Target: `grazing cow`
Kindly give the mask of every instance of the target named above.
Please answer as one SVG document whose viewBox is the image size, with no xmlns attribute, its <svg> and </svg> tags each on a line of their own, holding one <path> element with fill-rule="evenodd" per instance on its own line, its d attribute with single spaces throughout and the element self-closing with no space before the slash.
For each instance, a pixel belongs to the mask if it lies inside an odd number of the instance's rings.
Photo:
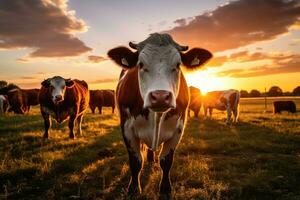
<svg viewBox="0 0 300 200">
<path fill-rule="evenodd" d="M 44 138 L 49 138 L 49 129 L 51 125 L 51 121 L 50 116 L 54 118 L 57 122 L 61 123 L 69 117 L 69 124 L 68 124 L 70 131 L 69 138 L 75 138 L 74 131 L 75 120 L 77 120 L 78 130 L 78 135 L 81 136 L 81 126 L 83 114 L 87 110 L 89 101 L 89 92 L 87 82 L 78 80 L 65 79 L 59 76 L 54 76 L 53 78 L 49 78 L 45 80 L 41 83 L 42 87 L 41 88 L 39 97 L 41 114 L 42 114 L 44 121 L 45 129 Z"/>
<path fill-rule="evenodd" d="M 198 118 L 198 115 L 201 108 L 202 103 L 202 99 L 200 90 L 198 88 L 191 86 L 189 87 L 190 91 L 190 102 L 189 107 L 188 114 L 189 118 L 190 116 L 191 109 L 194 113 L 194 116 Z"/>
<path fill-rule="evenodd" d="M 12 111 L 17 114 L 24 114 L 26 112 L 26 108 L 27 108 L 25 104 L 23 93 L 22 93 L 21 89 L 12 89 L 7 92 L 7 94 L 10 106 L 8 112 Z"/>
<path fill-rule="evenodd" d="M 178 44 L 167 34 L 160 34 L 156 33 L 150 35 L 145 41 L 136 44 L 129 42 L 130 47 L 138 51 L 132 51 L 126 47 L 119 47 L 112 49 L 108 52 L 108 56 L 123 68 L 117 87 L 116 94 L 116 99 L 120 115 L 120 123 L 124 141 L 128 151 L 131 174 L 131 178 L 128 189 L 129 196 L 136 194 L 141 192 L 140 183 L 140 172 L 143 165 L 143 158 L 141 152 L 141 143 L 146 145 L 149 149 L 148 154 L 156 150 L 163 144 L 159 159 L 163 174 L 160 186 L 160 194 L 164 197 L 171 198 L 171 185 L 169 177 L 169 173 L 173 160 L 174 152 L 180 140 L 183 133 L 189 99 L 189 91 L 183 74 L 180 65 L 182 64 L 189 69 L 195 69 L 204 63 L 213 56 L 209 51 L 199 48 L 195 48 L 185 53 L 181 52 L 187 50 L 188 46 L 182 46 Z"/>
<path fill-rule="evenodd" d="M 39 104 L 38 97 L 39 93 L 39 89 L 13 89 L 7 92 L 10 105 L 10 111 L 13 111 L 18 114 L 24 114 L 25 112 L 29 112 L 30 108 L 30 106 L 38 105 Z"/>
<path fill-rule="evenodd" d="M 111 107 L 112 109 L 112 113 L 114 113 L 115 105 L 115 94 L 114 90 L 90 90 L 90 100 L 89 105 L 92 111 L 92 113 L 95 113 L 95 109 L 98 108 L 100 115 L 102 112 L 102 107 Z"/>
<path fill-rule="evenodd" d="M 296 104 L 292 101 L 274 101 L 273 104 L 273 113 L 275 114 L 279 113 L 279 115 L 282 111 L 286 111 L 292 113 L 296 113 Z"/>
<path fill-rule="evenodd" d="M 26 107 L 26 111 L 29 112 L 30 108 L 30 106 L 34 106 L 39 104 L 39 93 L 40 89 L 22 89 L 23 97 L 25 98 L 24 100 Z"/>
<path fill-rule="evenodd" d="M 231 113 L 233 113 L 234 119 L 234 123 L 238 122 L 237 121 L 238 115 L 238 108 L 240 96 L 238 90 L 231 89 L 229 90 L 219 91 L 215 91 L 209 92 L 204 96 L 203 101 L 204 112 L 205 118 L 207 115 L 207 111 L 209 110 L 210 117 L 212 116 L 212 112 L 214 108 L 218 110 L 227 111 L 227 119 L 226 124 L 230 124 L 231 117 Z"/>
<path fill-rule="evenodd" d="M 4 114 L 7 110 L 8 106 L 9 106 L 8 97 L 7 95 L 0 95 L 0 114 Z"/>
</svg>

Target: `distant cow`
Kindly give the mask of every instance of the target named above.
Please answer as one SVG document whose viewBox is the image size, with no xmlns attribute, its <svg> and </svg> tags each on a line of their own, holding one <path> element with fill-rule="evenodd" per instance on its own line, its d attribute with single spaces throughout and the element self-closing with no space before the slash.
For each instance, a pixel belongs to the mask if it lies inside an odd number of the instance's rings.
<svg viewBox="0 0 300 200">
<path fill-rule="evenodd" d="M 201 93 L 199 89 L 195 87 L 191 86 L 189 87 L 190 93 L 190 101 L 188 113 L 189 118 L 190 116 L 191 109 L 194 113 L 194 116 L 197 117 L 198 117 L 199 112 L 201 108 L 202 102 L 201 98 Z"/>
<path fill-rule="evenodd" d="M 114 113 L 115 105 L 115 94 L 114 90 L 90 90 L 90 100 L 89 105 L 91 109 L 92 113 L 95 113 L 95 109 L 98 108 L 100 115 L 102 112 L 102 107 L 111 107 L 112 109 L 112 113 Z"/>
<path fill-rule="evenodd" d="M 4 114 L 6 112 L 9 105 L 8 99 L 7 95 L 0 95 L 0 114 Z"/>
<path fill-rule="evenodd" d="M 296 104 L 292 101 L 274 101 L 273 104 L 273 113 L 275 114 L 279 113 L 279 115 L 282 111 L 286 111 L 292 113 L 296 113 Z"/>
<path fill-rule="evenodd" d="M 39 89 L 13 89 L 7 92 L 10 107 L 10 111 L 13 111 L 18 114 L 24 114 L 25 112 L 29 112 L 30 108 L 30 106 L 38 105 L 39 104 L 38 97 L 39 93 Z"/>
<path fill-rule="evenodd" d="M 65 79 L 59 76 L 54 76 L 53 78 L 49 78 L 45 80 L 41 83 L 42 87 L 41 88 L 39 97 L 41 113 L 44 119 L 45 131 L 43 138 L 49 138 L 49 130 L 51 123 L 50 116 L 54 118 L 57 122 L 61 123 L 69 117 L 69 124 L 68 124 L 70 131 L 69 138 L 75 138 L 74 131 L 75 120 L 77 120 L 78 126 L 78 135 L 81 135 L 81 126 L 83 114 L 87 110 L 89 101 L 89 92 L 87 82 L 78 80 Z"/>
<path fill-rule="evenodd" d="M 116 99 L 120 115 L 120 124 L 124 141 L 126 145 L 129 157 L 129 162 L 131 173 L 131 178 L 128 189 L 129 196 L 133 196 L 137 193 L 141 193 L 140 180 L 140 174 L 143 164 L 143 158 L 141 152 L 141 144 L 145 144 L 149 149 L 148 153 L 157 150 L 162 146 L 160 153 L 160 163 L 163 173 L 160 185 L 160 193 L 163 198 L 171 199 L 171 185 L 169 176 L 176 148 L 183 134 L 189 100 L 189 94 L 187 84 L 181 69 L 181 64 L 186 68 L 195 69 L 202 65 L 213 56 L 209 51 L 199 48 L 195 48 L 185 52 L 189 47 L 179 45 L 167 34 L 161 34 L 155 33 L 150 35 L 147 39 L 137 44 L 129 43 L 130 47 L 136 51 L 133 51 L 126 47 L 117 47 L 108 51 L 108 56 L 124 69 L 121 73 L 116 92 Z"/>
<path fill-rule="evenodd" d="M 226 110 L 227 112 L 227 119 L 226 124 L 230 124 L 231 117 L 231 113 L 233 113 L 234 119 L 234 123 L 238 122 L 237 121 L 238 115 L 238 109 L 240 97 L 239 92 L 238 90 L 231 89 L 229 90 L 219 91 L 215 91 L 209 92 L 204 96 L 203 100 L 204 114 L 206 118 L 207 113 L 208 109 L 211 118 L 213 109 L 222 110 L 222 111 Z"/>
</svg>

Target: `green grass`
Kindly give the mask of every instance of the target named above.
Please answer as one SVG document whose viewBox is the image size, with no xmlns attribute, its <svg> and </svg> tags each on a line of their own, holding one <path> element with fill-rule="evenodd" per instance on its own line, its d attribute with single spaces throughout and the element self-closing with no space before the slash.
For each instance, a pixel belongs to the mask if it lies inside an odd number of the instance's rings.
<svg viewBox="0 0 300 200">
<path fill-rule="evenodd" d="M 173 195 L 175 199 L 300 199 L 300 113 L 294 115 L 286 113 L 279 115 L 272 115 L 271 100 L 268 101 L 267 112 L 264 112 L 263 100 L 257 99 L 241 99 L 241 105 L 240 122 L 234 126 L 225 126 L 225 112 L 215 112 L 212 120 L 194 119 L 189 119 L 186 128 L 185 134 L 176 152 L 171 175 L 173 186 Z M 84 117 L 83 126 L 83 137 L 71 141 L 68 137 L 67 123 L 59 125 L 54 122 L 50 134 L 50 138 L 47 142 L 42 139 L 43 129 L 43 122 L 37 106 L 30 114 L 25 116 L 11 114 L 4 116 L 0 116 L 0 199 L 123 199 L 125 195 L 125 189 L 129 181 L 130 175 L 126 150 L 119 128 L 117 115 L 111 115 L 109 109 L 105 110 L 103 115 L 89 113 Z M 157 199 L 158 188 L 161 172 L 158 162 L 152 165 L 145 163 L 142 174 L 141 181 L 143 192 L 139 199 Z M 297 103 L 298 109 L 300 102 L 298 98 Z"/>
</svg>

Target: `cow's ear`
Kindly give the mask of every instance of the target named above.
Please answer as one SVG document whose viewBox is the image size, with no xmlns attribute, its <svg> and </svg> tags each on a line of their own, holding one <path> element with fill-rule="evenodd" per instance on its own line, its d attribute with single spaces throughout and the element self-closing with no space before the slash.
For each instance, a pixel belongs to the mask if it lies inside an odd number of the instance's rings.
<svg viewBox="0 0 300 200">
<path fill-rule="evenodd" d="M 107 55 L 117 64 L 122 67 L 128 69 L 135 67 L 137 63 L 138 59 L 138 52 L 133 52 L 129 49 L 126 47 L 118 47 L 108 51 Z"/>
<path fill-rule="evenodd" d="M 65 81 L 66 87 L 70 88 L 74 86 L 74 81 L 70 79 L 65 79 Z"/>
<path fill-rule="evenodd" d="M 212 59 L 212 53 L 207 50 L 199 48 L 194 48 L 185 53 L 181 53 L 181 58 L 183 65 L 189 69 L 194 69 L 202 65 L 207 62 L 211 57 Z"/>
<path fill-rule="evenodd" d="M 48 88 L 50 85 L 50 80 L 49 79 L 45 79 L 42 83 L 41 81 L 41 85 L 46 88 Z"/>
</svg>

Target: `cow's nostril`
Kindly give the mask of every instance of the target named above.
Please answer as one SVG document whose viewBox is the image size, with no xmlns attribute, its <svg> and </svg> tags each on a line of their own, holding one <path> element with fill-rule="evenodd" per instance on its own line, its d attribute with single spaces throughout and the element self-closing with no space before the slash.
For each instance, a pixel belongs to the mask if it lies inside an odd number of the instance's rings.
<svg viewBox="0 0 300 200">
<path fill-rule="evenodd" d="M 165 98 L 166 101 L 169 101 L 171 98 L 171 93 L 168 93 Z"/>
<path fill-rule="evenodd" d="M 62 100 L 62 96 L 60 95 L 56 95 L 55 98 L 57 101 Z"/>
<path fill-rule="evenodd" d="M 152 101 L 156 101 L 157 99 L 154 93 L 151 92 L 150 95 L 150 97 Z"/>
</svg>

